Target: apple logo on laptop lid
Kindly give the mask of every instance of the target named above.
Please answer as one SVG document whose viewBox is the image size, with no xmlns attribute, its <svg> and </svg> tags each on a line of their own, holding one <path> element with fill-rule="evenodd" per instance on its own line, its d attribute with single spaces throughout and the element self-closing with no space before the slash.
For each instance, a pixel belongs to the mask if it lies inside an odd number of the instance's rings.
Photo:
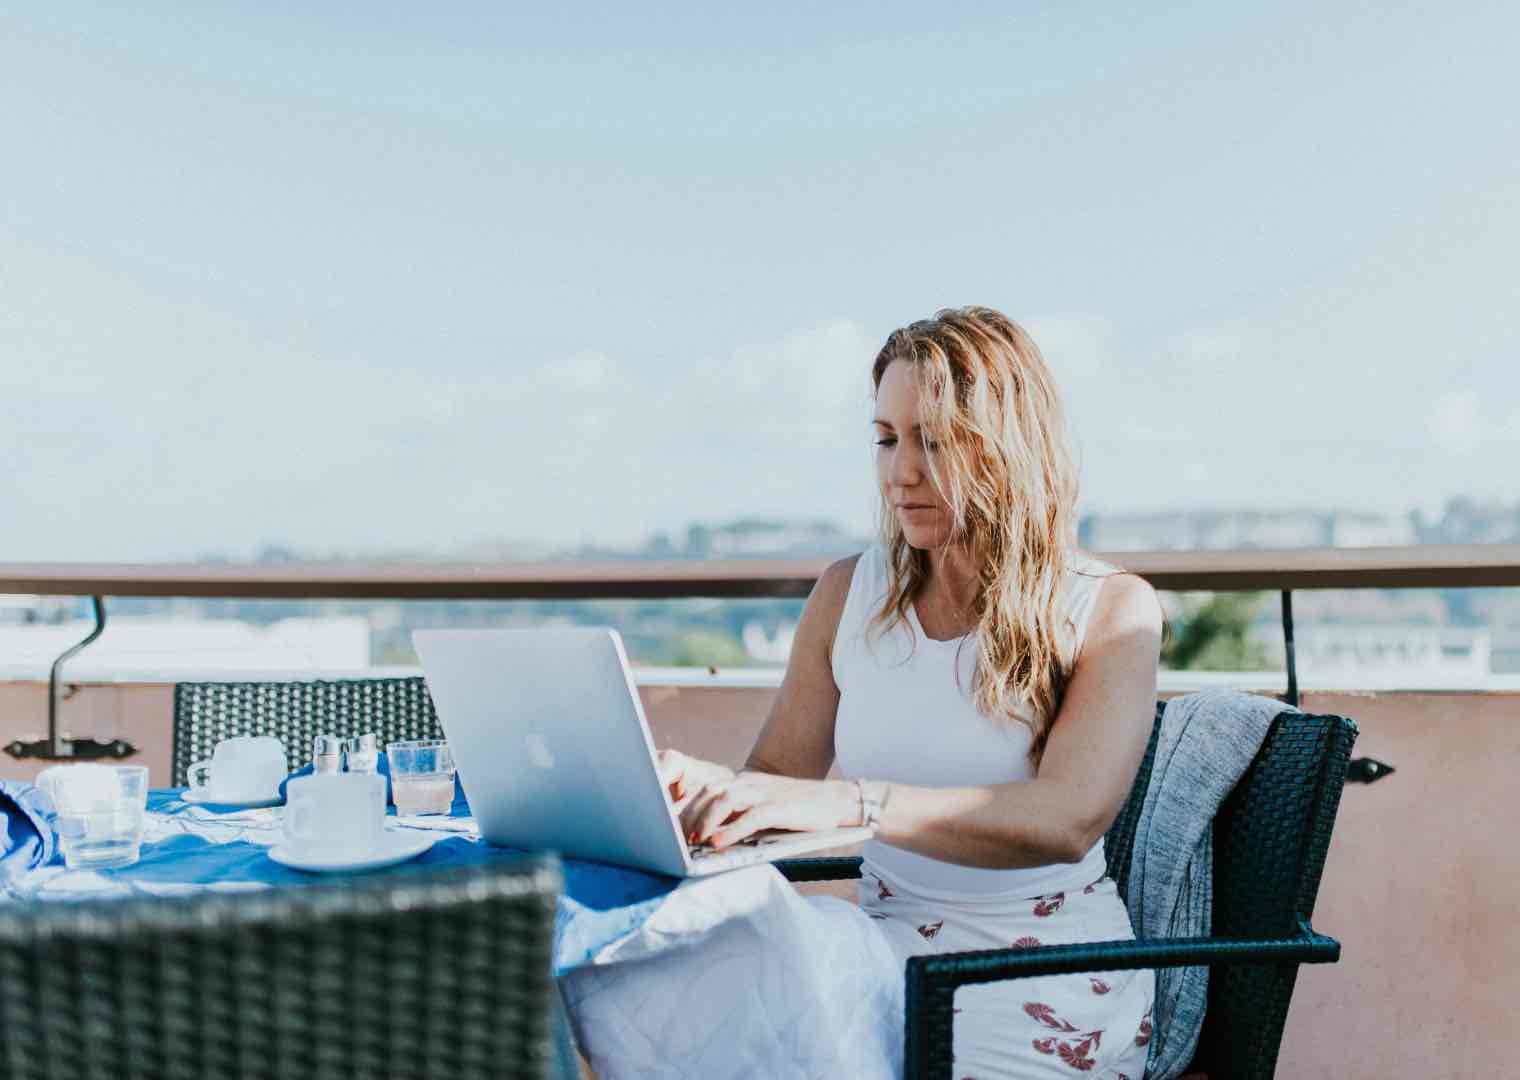
<svg viewBox="0 0 1520 1080">
<path fill-rule="evenodd" d="M 547 740 L 539 729 L 535 726 L 525 734 L 525 741 L 528 757 L 532 764 L 543 770 L 552 770 L 555 762 Z"/>
</svg>

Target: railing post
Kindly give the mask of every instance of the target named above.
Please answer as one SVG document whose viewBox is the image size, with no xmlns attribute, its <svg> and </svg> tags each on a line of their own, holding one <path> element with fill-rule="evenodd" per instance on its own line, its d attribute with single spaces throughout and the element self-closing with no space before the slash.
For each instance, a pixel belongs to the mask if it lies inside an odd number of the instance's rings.
<svg viewBox="0 0 1520 1080">
<path fill-rule="evenodd" d="M 137 748 L 120 738 L 103 743 L 90 738 L 64 739 L 59 732 L 58 714 L 60 673 L 63 664 L 92 643 L 105 631 L 106 619 L 103 597 L 91 596 L 95 625 L 87 636 L 57 657 L 50 668 L 48 695 L 48 728 L 46 738 L 32 742 L 14 741 L 5 747 L 6 752 L 17 759 L 38 758 L 45 760 L 88 760 L 102 758 L 123 758 L 135 753 Z"/>
<path fill-rule="evenodd" d="M 1287 683 L 1286 703 L 1297 708 L 1300 702 L 1296 665 L 1293 618 L 1292 611 L 1292 589 L 1282 589 L 1281 594 L 1282 622 L 1284 636 Z"/>
</svg>

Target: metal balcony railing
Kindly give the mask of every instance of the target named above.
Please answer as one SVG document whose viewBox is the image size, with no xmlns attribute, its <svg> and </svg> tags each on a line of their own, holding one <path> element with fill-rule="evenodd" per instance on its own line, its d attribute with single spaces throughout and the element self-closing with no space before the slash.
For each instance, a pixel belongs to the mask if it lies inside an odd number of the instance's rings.
<svg viewBox="0 0 1520 1080">
<path fill-rule="evenodd" d="M 826 558 L 779 560 L 705 560 L 439 564 L 409 563 L 169 564 L 0 563 L 0 593 L 91 596 L 97 622 L 90 635 L 56 659 L 50 673 L 49 722 L 47 739 L 6 748 L 15 756 L 53 758 L 118 757 L 133 752 L 126 743 L 60 738 L 57 725 L 58 686 L 62 664 L 100 635 L 106 620 L 106 596 L 276 599 L 548 600 L 805 597 L 830 561 Z M 1281 597 L 1288 703 L 1299 702 L 1291 595 L 1295 590 L 1520 587 L 1520 545 L 1458 546 L 1117 553 L 1099 556 L 1134 572 L 1162 591 L 1278 591 Z"/>
</svg>

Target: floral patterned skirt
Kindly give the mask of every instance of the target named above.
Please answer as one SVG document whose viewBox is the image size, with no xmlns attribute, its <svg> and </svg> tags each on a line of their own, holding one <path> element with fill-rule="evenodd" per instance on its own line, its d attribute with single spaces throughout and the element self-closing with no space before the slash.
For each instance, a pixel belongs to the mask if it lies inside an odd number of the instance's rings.
<svg viewBox="0 0 1520 1080">
<path fill-rule="evenodd" d="M 953 1076 L 977 1080 L 1088 1076 L 1110 1080 L 1139 1080 L 1143 1075 L 1151 1032 L 1154 974 L 1149 970 L 1045 976 L 963 987 L 955 995 Z M 1133 930 L 1114 881 L 1106 877 L 1075 890 L 1021 900 L 925 897 L 869 865 L 864 868 L 859 894 L 861 907 L 879 926 L 897 957 L 976 950 L 1133 939 Z"/>
<path fill-rule="evenodd" d="M 890 884 L 866 864 L 858 906 L 835 896 L 803 896 L 771 866 L 757 866 L 683 882 L 639 928 L 560 980 L 579 1044 L 601 1080 L 736 1080 L 843 1077 L 853 1080 L 889 1080 L 901 1076 L 905 957 L 925 953 L 1132 938 L 1128 915 L 1110 879 L 1025 901 L 919 897 L 900 882 Z M 1150 971 L 1015 980 L 961 989 L 955 997 L 955 1078 L 1064 1077 L 1141 1078 L 1149 1041 L 1153 975 Z"/>
</svg>

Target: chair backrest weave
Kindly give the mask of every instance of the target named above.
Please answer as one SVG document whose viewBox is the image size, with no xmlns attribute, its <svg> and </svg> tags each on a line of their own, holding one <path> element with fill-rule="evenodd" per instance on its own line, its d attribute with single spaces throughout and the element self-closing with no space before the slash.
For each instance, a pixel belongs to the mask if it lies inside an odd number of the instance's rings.
<svg viewBox="0 0 1520 1080">
<path fill-rule="evenodd" d="M 186 786 L 188 765 L 211 757 L 216 742 L 235 735 L 274 735 L 284 742 L 288 766 L 293 771 L 311 762 L 313 737 L 324 732 L 346 737 L 376 731 L 382 748 L 393 740 L 442 737 L 442 730 L 422 676 L 397 678 L 268 682 L 205 682 L 176 684 L 174 697 L 172 785 Z"/>
<path fill-rule="evenodd" d="M 1220 809 L 1214 821 L 1213 933 L 1218 936 L 1268 937 L 1294 934 L 1312 915 L 1351 751 L 1357 734 L 1355 723 L 1343 717 L 1284 712 L 1277 717 L 1252 765 Z M 1211 972 L 1208 1007 L 1194 1066 L 1214 1076 L 1265 1078 L 1273 1075 L 1298 965 L 1229 965 Z"/>
<path fill-rule="evenodd" d="M 1284 711 L 1274 718 L 1260 751 L 1214 818 L 1212 935 L 1261 938 L 1292 934 L 1311 917 L 1357 726 L 1349 718 Z M 1243 1078 L 1272 1077 L 1298 965 L 1227 965 L 1211 970 L 1208 1008 L 1192 1068 L 1213 1076 Z M 1164 705 L 1158 702 L 1151 739 L 1132 791 L 1104 842 L 1111 873 L 1126 898 L 1136 825 L 1151 776 Z"/>
<path fill-rule="evenodd" d="M 551 940 L 561 871 L 552 856 L 466 867 L 404 868 L 336 883 L 186 897 L 0 905 L 0 1074 L 18 1080 L 78 1077 L 90 1080 L 184 1080 L 206 1077 L 252 1080 L 405 1076 L 543 1078 L 557 1073 L 551 1019 Z"/>
</svg>

